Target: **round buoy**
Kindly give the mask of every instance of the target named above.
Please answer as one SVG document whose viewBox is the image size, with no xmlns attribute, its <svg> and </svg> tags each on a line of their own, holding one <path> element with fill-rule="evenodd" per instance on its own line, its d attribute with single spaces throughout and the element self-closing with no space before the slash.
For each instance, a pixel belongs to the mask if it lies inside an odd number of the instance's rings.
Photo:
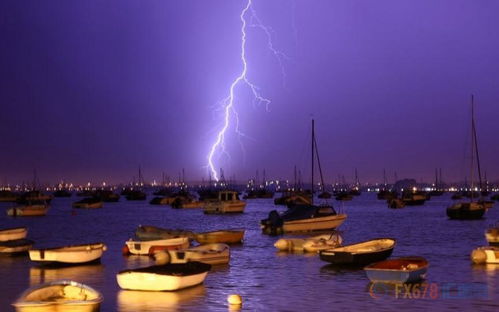
<svg viewBox="0 0 499 312">
<path fill-rule="evenodd" d="M 486 263 L 487 256 L 484 250 L 480 249 L 476 249 L 472 251 L 471 255 L 471 259 L 473 263 L 477 264 L 481 264 Z"/>
<path fill-rule="evenodd" d="M 170 256 L 168 252 L 163 250 L 164 251 L 158 251 L 153 254 L 153 256 L 155 260 L 156 265 L 161 265 L 166 264 L 170 262 Z"/>
<path fill-rule="evenodd" d="M 242 297 L 240 295 L 236 294 L 233 294 L 228 296 L 227 300 L 230 305 L 242 305 Z"/>
<path fill-rule="evenodd" d="M 127 245 L 125 245 L 122 249 L 122 254 L 124 255 L 128 255 L 130 253 L 129 249 Z"/>
</svg>

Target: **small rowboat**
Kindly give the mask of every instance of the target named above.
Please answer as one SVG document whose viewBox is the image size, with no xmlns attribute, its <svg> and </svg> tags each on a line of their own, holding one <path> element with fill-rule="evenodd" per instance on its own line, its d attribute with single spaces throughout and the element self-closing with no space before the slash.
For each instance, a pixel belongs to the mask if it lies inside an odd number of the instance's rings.
<svg viewBox="0 0 499 312">
<path fill-rule="evenodd" d="M 495 226 L 488 228 L 485 234 L 487 242 L 492 246 L 499 246 L 499 224 L 498 222 Z"/>
<path fill-rule="evenodd" d="M 91 262 L 100 259 L 103 253 L 106 249 L 106 246 L 102 243 L 95 243 L 93 244 L 86 244 L 54 248 L 44 249 L 35 249 L 29 250 L 29 256 L 32 261 L 43 262 L 55 262 L 77 264 Z"/>
<path fill-rule="evenodd" d="M 142 268 L 122 271 L 117 274 L 117 282 L 122 289 L 134 290 L 157 291 L 174 291 L 203 283 L 209 270 L 211 269 L 211 265 L 198 262 L 190 262 L 183 264 L 172 264 L 158 265 Z"/>
<path fill-rule="evenodd" d="M 242 242 L 244 236 L 245 230 L 241 229 L 235 229 L 233 230 L 221 230 L 217 231 L 209 232 L 198 233 L 194 234 L 194 239 L 201 244 L 220 243 L 231 244 L 238 243 Z"/>
<path fill-rule="evenodd" d="M 89 312 L 97 312 L 100 308 L 100 304 L 103 300 L 102 295 L 96 290 L 86 285 L 72 281 L 63 280 L 51 282 L 35 286 L 23 292 L 17 300 L 12 304 L 18 312 L 53 311 L 66 311 Z"/>
<path fill-rule="evenodd" d="M 17 240 L 13 240 L 0 242 L 0 254 L 11 254 L 22 253 L 27 251 L 33 246 L 34 242 L 30 240 L 26 239 L 19 239 Z"/>
<path fill-rule="evenodd" d="M 102 208 L 103 206 L 103 201 L 99 198 L 95 197 L 91 197 L 89 198 L 85 198 L 72 204 L 72 207 L 75 208 L 91 209 Z"/>
<path fill-rule="evenodd" d="M 499 264 L 499 248 L 497 247 L 488 246 L 484 247 L 480 247 L 472 251 L 471 255 L 471 259 L 473 263 L 478 264 Z"/>
<path fill-rule="evenodd" d="M 155 256 L 157 263 L 161 262 L 164 263 L 184 263 L 196 261 L 212 265 L 225 264 L 229 263 L 230 259 L 230 250 L 228 245 L 220 243 L 213 244 L 202 245 L 183 250 L 169 250 L 166 252 L 157 253 Z"/>
<path fill-rule="evenodd" d="M 26 205 L 13 207 L 7 210 L 7 215 L 16 217 L 17 216 L 45 216 L 48 210 L 49 206 L 46 204 L 32 204 L 30 205 Z"/>
<path fill-rule="evenodd" d="M 334 264 L 349 265 L 365 265 L 384 260 L 390 256 L 395 246 L 396 240 L 389 238 L 381 238 L 335 248 L 324 250 L 320 252 L 320 256 L 321 260 Z"/>
<path fill-rule="evenodd" d="M 275 242 L 274 246 L 281 251 L 312 252 L 318 252 L 318 251 L 332 248 L 337 247 L 341 245 L 342 239 L 337 233 L 333 233 L 331 234 L 325 234 L 312 237 L 304 238 L 284 238 L 280 239 Z"/>
<path fill-rule="evenodd" d="M 18 227 L 16 228 L 12 228 L 4 229 L 0 230 L 0 241 L 6 241 L 22 239 L 26 238 L 27 234 L 27 228 L 25 227 Z"/>
<path fill-rule="evenodd" d="M 368 277 L 373 283 L 377 282 L 392 283 L 413 283 L 424 279 L 429 265 L 427 260 L 422 257 L 401 257 L 403 258 L 391 259 L 371 264 L 364 268 L 365 271 Z"/>
<path fill-rule="evenodd" d="M 174 238 L 158 240 L 142 241 L 136 241 L 130 240 L 126 242 L 126 252 L 137 255 L 154 255 L 154 253 L 163 250 L 173 250 L 186 249 L 190 246 L 189 237 L 177 237 L 179 238 Z"/>
<path fill-rule="evenodd" d="M 176 230 L 166 229 L 154 226 L 139 225 L 136 231 L 135 230 L 135 235 L 141 240 L 155 240 L 171 238 L 182 237 L 188 237 L 190 238 L 194 236 L 193 232 L 181 230 Z"/>
</svg>

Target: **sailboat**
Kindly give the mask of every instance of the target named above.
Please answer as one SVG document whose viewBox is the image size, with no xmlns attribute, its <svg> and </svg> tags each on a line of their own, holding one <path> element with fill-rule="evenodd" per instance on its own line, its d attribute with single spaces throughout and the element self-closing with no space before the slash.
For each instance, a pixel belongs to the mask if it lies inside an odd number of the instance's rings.
<svg viewBox="0 0 499 312">
<path fill-rule="evenodd" d="M 471 97 L 471 163 L 470 180 L 471 178 L 470 201 L 468 202 L 460 202 L 453 205 L 447 208 L 447 215 L 450 219 L 469 220 L 478 219 L 482 218 L 486 210 L 484 205 L 478 201 L 474 201 L 474 186 L 473 182 L 474 168 L 474 158 L 476 154 L 476 156 L 480 190 L 481 188 L 481 174 L 479 157 L 476 130 L 474 116 L 474 109 L 473 94 Z"/>
<path fill-rule="evenodd" d="M 275 210 L 271 211 L 267 219 L 261 220 L 260 224 L 262 231 L 266 234 L 275 235 L 292 232 L 301 232 L 331 230 L 340 226 L 346 220 L 347 215 L 343 213 L 337 213 L 331 205 L 314 205 L 312 196 L 311 204 L 293 205 L 285 212 L 280 214 Z M 318 163 L 320 172 L 322 177 L 322 172 L 318 156 L 316 139 L 315 138 L 315 123 L 312 119 L 312 140 L 311 185 L 312 195 L 314 192 L 314 171 L 315 157 L 317 156 Z"/>
</svg>

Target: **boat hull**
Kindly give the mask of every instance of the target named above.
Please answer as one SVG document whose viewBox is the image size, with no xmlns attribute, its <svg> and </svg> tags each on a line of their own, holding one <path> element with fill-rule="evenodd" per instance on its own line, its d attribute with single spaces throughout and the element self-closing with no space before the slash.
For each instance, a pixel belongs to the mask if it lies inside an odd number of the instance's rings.
<svg viewBox="0 0 499 312">
<path fill-rule="evenodd" d="M 72 207 L 74 208 L 89 209 L 93 209 L 102 208 L 103 206 L 103 202 L 98 202 L 96 203 L 73 203 Z"/>
<path fill-rule="evenodd" d="M 374 283 L 378 282 L 389 283 L 412 283 L 420 281 L 424 279 L 428 268 L 428 264 L 427 260 L 421 257 L 408 257 L 404 258 L 400 258 L 387 260 L 372 264 L 364 268 L 367 276 Z"/>
<path fill-rule="evenodd" d="M 20 228 L 15 228 L 0 230 L 0 241 L 8 241 L 22 239 L 26 238 L 27 234 L 27 228 L 23 227 L 18 227 Z"/>
<path fill-rule="evenodd" d="M 479 205 L 475 203 L 459 203 L 447 208 L 446 212 L 448 217 L 451 219 L 460 220 L 474 220 L 481 219 L 484 215 L 486 210 L 483 205 Z"/>
<path fill-rule="evenodd" d="M 33 246 L 34 242 L 30 240 L 26 239 L 17 239 L 19 240 L 15 240 L 5 241 L 0 243 L 0 254 L 7 254 L 5 255 L 13 254 L 22 253 L 26 252 Z"/>
<path fill-rule="evenodd" d="M 207 214 L 213 214 L 234 213 L 243 213 L 246 205 L 246 203 L 242 201 L 231 201 L 226 202 L 222 201 L 223 202 L 207 202 L 204 207 L 204 213 Z"/>
<path fill-rule="evenodd" d="M 488 246 L 490 247 L 480 247 L 472 251 L 471 258 L 472 262 L 476 264 L 499 264 L 499 248 L 497 247 L 492 247 Z"/>
<path fill-rule="evenodd" d="M 207 264 L 196 262 L 192 262 L 184 264 L 173 264 L 159 265 L 133 270 L 127 270 L 119 272 L 116 277 L 119 285 L 122 289 L 150 291 L 174 291 L 194 286 L 203 283 L 211 266 Z"/>
<path fill-rule="evenodd" d="M 179 237 L 181 238 L 176 238 L 160 240 L 146 241 L 127 241 L 126 245 L 128 249 L 131 254 L 140 255 L 153 255 L 155 252 L 163 250 L 174 250 L 185 249 L 189 247 L 190 243 L 188 237 Z"/>
<path fill-rule="evenodd" d="M 365 265 L 387 259 L 392 253 L 395 246 L 395 240 L 391 239 L 375 239 L 377 240 L 368 241 L 332 249 L 325 250 L 320 252 L 320 259 L 333 264 L 342 265 Z"/>
<path fill-rule="evenodd" d="M 288 221 L 284 221 L 283 225 L 283 229 L 284 233 L 295 232 L 304 232 L 313 231 L 330 230 L 335 229 L 338 227 L 346 220 L 347 216 L 346 214 L 339 214 L 335 215 L 299 220 Z"/>
<path fill-rule="evenodd" d="M 195 261 L 212 265 L 218 265 L 225 264 L 229 263 L 230 259 L 230 250 L 228 245 L 224 244 L 208 244 L 184 250 L 168 250 L 169 260 L 170 263 L 185 263 Z"/>
<path fill-rule="evenodd" d="M 239 243 L 243 240 L 245 232 L 244 230 L 229 230 L 225 231 L 221 231 L 209 232 L 195 234 L 194 239 L 201 244 L 219 243 L 232 244 Z"/>
<path fill-rule="evenodd" d="M 12 305 L 15 307 L 17 312 L 57 312 L 61 311 L 82 312 L 96 312 L 100 310 L 100 304 L 102 301 L 102 295 L 97 291 L 85 285 L 70 281 L 56 281 L 54 282 L 38 285 L 25 291 Z"/>
<path fill-rule="evenodd" d="M 7 210 L 7 215 L 10 216 L 44 216 L 46 215 L 48 210 L 48 206 L 46 205 L 32 205 L 30 206 L 23 206 L 13 207 Z"/>
<path fill-rule="evenodd" d="M 106 249 L 105 245 L 101 243 L 97 244 L 89 244 L 49 249 L 34 249 L 29 251 L 30 260 L 38 262 L 55 262 L 73 264 L 79 264 L 91 262 L 98 260 Z"/>
</svg>

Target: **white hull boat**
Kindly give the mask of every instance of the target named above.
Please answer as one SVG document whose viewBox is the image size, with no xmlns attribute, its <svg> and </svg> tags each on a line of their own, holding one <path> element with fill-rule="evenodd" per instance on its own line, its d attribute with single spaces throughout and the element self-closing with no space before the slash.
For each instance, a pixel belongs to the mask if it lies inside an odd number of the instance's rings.
<svg viewBox="0 0 499 312">
<path fill-rule="evenodd" d="M 198 262 L 189 262 L 184 264 L 174 264 L 158 265 L 137 269 L 120 271 L 117 275 L 117 282 L 122 289 L 132 290 L 155 291 L 174 291 L 194 286 L 203 283 L 212 265 Z"/>
<path fill-rule="evenodd" d="M 326 234 L 305 238 L 282 238 L 276 241 L 274 246 L 281 251 L 309 252 L 317 252 L 323 250 L 340 246 L 342 242 L 342 239 L 340 235 L 336 233 Z"/>
<path fill-rule="evenodd" d="M 12 228 L 0 230 L 0 241 L 8 241 L 22 239 L 26 238 L 27 234 L 27 228 L 25 227 L 19 227 L 15 228 Z"/>
<path fill-rule="evenodd" d="M 100 259 L 103 253 L 106 249 L 106 246 L 102 243 L 97 243 L 93 244 L 86 244 L 46 249 L 33 249 L 29 251 L 29 256 L 32 261 L 43 262 L 56 262 L 74 264 L 91 262 Z"/>
<path fill-rule="evenodd" d="M 26 239 L 19 239 L 17 240 L 13 240 L 0 242 L 0 254 L 11 254 L 22 253 L 26 252 L 33 246 L 34 242 L 30 240 Z"/>
<path fill-rule="evenodd" d="M 476 264 L 499 264 L 499 248 L 497 247 L 487 246 L 485 247 L 480 247 L 472 251 L 471 258 L 472 262 Z"/>
<path fill-rule="evenodd" d="M 227 264 L 230 260 L 230 249 L 228 245 L 219 243 L 217 244 L 210 244 L 202 245 L 183 250 L 169 250 L 166 252 L 161 252 L 161 254 L 156 254 L 157 261 L 161 261 L 165 263 L 185 263 L 189 262 L 196 261 L 212 265 Z"/>
<path fill-rule="evenodd" d="M 16 217 L 17 216 L 45 216 L 47 213 L 49 206 L 45 204 L 37 204 L 35 205 L 28 205 L 13 207 L 7 210 L 7 215 Z"/>
<path fill-rule="evenodd" d="M 38 285 L 28 289 L 12 304 L 16 309 L 17 312 L 48 312 L 52 311 L 57 312 L 61 311 L 82 312 L 95 312 L 99 311 L 101 303 L 103 299 L 102 295 L 97 291 L 89 286 L 72 281 L 55 281 L 48 283 Z"/>
<path fill-rule="evenodd" d="M 163 250 L 173 250 L 186 249 L 190 246 L 189 237 L 179 237 L 175 238 L 165 239 L 160 240 L 136 241 L 130 240 L 125 243 L 129 253 L 137 255 L 152 255 L 156 252 Z"/>
</svg>

